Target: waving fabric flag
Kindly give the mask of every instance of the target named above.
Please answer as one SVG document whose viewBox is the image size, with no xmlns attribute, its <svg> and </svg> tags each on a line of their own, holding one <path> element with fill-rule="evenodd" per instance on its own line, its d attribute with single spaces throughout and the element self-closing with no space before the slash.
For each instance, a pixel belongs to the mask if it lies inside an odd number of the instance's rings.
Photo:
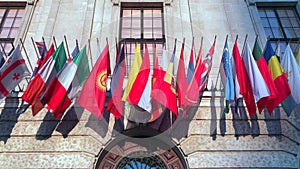
<svg viewBox="0 0 300 169">
<path fill-rule="evenodd" d="M 226 106 L 225 112 L 227 112 L 229 111 L 229 107 L 228 107 L 230 102 L 234 101 L 234 86 L 232 70 L 231 60 L 229 50 L 228 48 L 227 37 L 225 43 L 224 47 L 223 54 L 221 62 L 220 69 L 221 80 L 224 86 L 225 86 L 225 90 Z"/>
<path fill-rule="evenodd" d="M 89 111 L 100 120 L 102 119 L 104 111 L 104 107 L 106 95 L 106 85 L 109 67 L 110 66 L 109 59 L 109 48 L 107 43 L 106 45 L 98 59 L 96 63 L 86 81 L 83 86 L 79 96 L 78 98 L 78 102 L 81 106 Z"/>
<path fill-rule="evenodd" d="M 186 99 L 185 97 L 187 90 L 188 85 L 187 80 L 185 68 L 184 49 L 184 43 L 182 43 L 182 46 L 180 56 L 177 72 L 177 84 L 178 102 L 178 107 L 182 108 L 185 112 L 186 103 Z"/>
<path fill-rule="evenodd" d="M 122 100 L 125 101 L 127 101 L 127 98 L 129 93 L 132 88 L 132 86 L 137 76 L 141 66 L 142 62 L 142 58 L 140 52 L 140 50 L 138 44 L 136 44 L 136 46 L 134 58 L 132 66 L 130 70 L 128 78 L 127 83 L 125 90 L 123 94 Z"/>
<path fill-rule="evenodd" d="M 161 80 L 157 79 L 155 84 L 154 85 L 151 93 L 151 97 L 164 106 L 171 110 L 175 115 L 177 118 L 178 114 L 177 106 L 176 91 L 174 81 L 173 69 L 174 65 L 174 61 L 176 49 L 176 44 L 175 42 L 174 48 L 167 71 L 164 75 L 163 79 Z"/>
<path fill-rule="evenodd" d="M 67 58 L 63 43 L 61 43 L 59 47 L 57 49 L 46 62 L 37 73 L 35 77 L 33 78 L 24 92 L 22 99 L 26 101 L 28 103 L 32 105 L 32 112 L 34 116 L 44 107 L 40 100 L 46 89 L 49 85 L 51 81 L 55 78 L 56 74 L 61 70 L 63 66 L 66 62 Z"/>
<path fill-rule="evenodd" d="M 276 99 L 278 92 L 277 90 L 271 74 L 266 61 L 263 55 L 258 43 L 258 39 L 256 39 L 253 50 L 253 56 L 256 61 L 258 68 L 263 78 L 266 83 L 269 90 L 270 94 L 266 99 L 262 99 L 257 102 L 257 106 L 260 113 L 261 112 L 265 106 L 266 106 L 269 113 L 272 113 L 274 109 L 278 106 L 279 103 L 274 101 L 273 99 Z"/>
<path fill-rule="evenodd" d="M 36 64 L 36 67 L 35 67 L 31 76 L 31 79 L 35 76 L 37 72 L 42 66 L 43 61 L 46 55 L 47 49 L 45 43 L 41 42 L 35 42 L 36 45 L 38 49 L 39 53 L 39 55 L 40 55 Z"/>
<path fill-rule="evenodd" d="M 114 115 L 117 120 L 121 118 L 123 114 L 124 110 L 123 100 L 122 102 L 121 97 L 122 99 L 123 85 L 124 79 L 126 72 L 126 66 L 125 57 L 124 46 L 122 46 L 121 50 L 119 53 L 119 55 L 117 61 L 111 80 L 111 93 L 112 97 L 108 103 L 107 110 Z"/>
<path fill-rule="evenodd" d="M 192 45 L 190 55 L 188 67 L 187 76 L 187 83 L 190 83 L 192 81 L 192 77 L 194 73 L 195 69 L 194 64 L 194 42 L 193 40 Z"/>
<path fill-rule="evenodd" d="M 42 100 L 45 105 L 46 103 L 46 108 L 54 115 L 57 120 L 69 106 L 72 102 L 73 97 L 69 95 L 72 88 L 76 88 L 78 86 L 72 84 L 73 79 L 74 79 L 79 66 L 83 66 L 88 65 L 88 62 L 84 63 L 85 64 L 80 64 L 83 57 L 87 58 L 86 53 L 86 46 L 85 46 L 78 55 L 73 58 L 71 62 L 66 63 L 65 65 L 50 84 L 45 93 Z M 87 61 L 87 59 L 84 60 Z"/>
<path fill-rule="evenodd" d="M 127 101 L 132 104 L 140 107 L 149 112 L 151 111 L 150 94 L 151 94 L 152 84 L 152 80 L 150 74 L 150 61 L 147 44 L 145 44 L 145 51 L 143 60 L 138 73 L 132 85 L 131 89 L 128 94 Z"/>
<path fill-rule="evenodd" d="M 212 65 L 212 59 L 214 52 L 216 37 L 208 53 L 204 59 L 202 63 L 197 65 L 191 82 L 188 87 L 187 92 L 186 99 L 190 102 L 194 104 L 196 104 L 198 101 L 200 93 L 202 93 L 204 90 L 208 81 L 208 79 Z"/>
<path fill-rule="evenodd" d="M 237 78 L 236 80 L 238 81 L 240 89 L 239 93 L 242 95 L 243 95 L 250 117 L 252 117 L 255 115 L 256 111 L 256 107 L 252 89 L 248 74 L 243 61 L 240 55 L 237 43 L 237 41 L 236 40 L 233 49 L 233 54 L 234 62 Z"/>
<path fill-rule="evenodd" d="M 289 101 L 289 107 L 292 111 L 295 107 L 295 105 L 291 105 L 291 103 L 299 104 L 300 102 L 300 69 L 297 63 L 293 53 L 291 49 L 289 43 L 286 48 L 283 56 L 281 60 L 281 65 L 284 70 L 287 77 L 289 86 L 290 86 L 291 92 L 291 98 Z"/>
<path fill-rule="evenodd" d="M 253 57 L 252 54 L 249 44 L 246 41 L 245 48 L 242 55 L 245 67 L 249 78 L 253 93 L 255 101 L 256 102 L 260 101 L 266 103 L 268 96 L 270 96 L 270 93 L 267 85 L 264 80 L 263 76 L 261 74 Z"/>
<path fill-rule="evenodd" d="M 154 64 L 152 80 L 152 88 L 153 86 L 151 93 L 154 92 L 154 93 L 156 92 L 154 86 L 157 86 L 156 82 L 158 84 L 162 82 L 167 68 L 164 69 L 161 65 L 160 67 L 158 56 L 156 50 L 156 46 L 154 43 Z M 168 109 L 154 99 L 151 100 L 152 108 L 152 112 L 151 117 L 148 122 L 152 122 L 157 120 L 161 115 L 163 113 L 164 109 Z M 167 59 L 166 56 L 167 53 L 165 47 L 163 50 L 163 56 L 161 64 L 164 65 Z M 155 128 L 161 124 L 157 124 Z M 153 128 L 153 123 L 152 126 Z M 160 119 L 162 119 L 161 117 Z M 155 123 L 157 123 L 156 121 Z"/>
<path fill-rule="evenodd" d="M 268 67 L 272 76 L 272 78 L 274 81 L 274 83 L 278 92 L 278 94 L 276 98 L 272 99 L 274 105 L 277 105 L 281 103 L 287 114 L 290 114 L 291 112 L 290 107 L 289 105 L 285 105 L 281 102 L 284 100 L 291 94 L 291 91 L 285 74 L 277 58 L 271 45 L 270 41 L 268 41 L 266 45 L 266 48 L 264 53 L 264 57 L 266 60 L 268 64 Z M 288 102 L 289 101 L 285 102 L 288 103 Z"/>
<path fill-rule="evenodd" d="M 0 70 L 0 102 L 2 102 L 9 94 L 26 76 L 30 76 L 30 75 L 29 71 L 21 54 L 19 44 L 12 53 L 7 59 L 5 63 L 3 65 Z"/>
</svg>

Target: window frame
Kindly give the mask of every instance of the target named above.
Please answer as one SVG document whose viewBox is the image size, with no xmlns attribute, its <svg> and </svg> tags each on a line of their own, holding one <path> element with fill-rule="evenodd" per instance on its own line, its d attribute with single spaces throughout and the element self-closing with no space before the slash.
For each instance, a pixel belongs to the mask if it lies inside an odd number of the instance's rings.
<svg viewBox="0 0 300 169">
<path fill-rule="evenodd" d="M 120 13 L 119 32 L 119 39 L 118 46 L 125 45 L 126 45 L 125 51 L 126 61 L 126 77 L 128 76 L 130 69 L 132 65 L 133 57 L 134 53 L 130 52 L 128 52 L 127 48 L 129 48 L 131 52 L 132 50 L 133 50 L 132 45 L 137 44 L 141 45 L 140 46 L 141 55 L 143 56 L 144 46 L 144 44 L 148 44 L 148 48 L 150 48 L 154 46 L 149 47 L 151 45 L 157 44 L 156 45 L 158 50 L 158 45 L 161 45 L 161 49 L 162 49 L 166 42 L 165 34 L 164 15 L 164 8 L 163 3 L 159 2 L 152 3 L 148 2 L 122 2 L 121 5 Z M 140 18 L 141 25 L 140 34 L 141 32 L 140 38 L 124 38 L 122 37 L 123 25 L 122 26 L 123 20 L 123 10 L 134 10 L 136 9 L 141 11 Z M 144 38 L 144 20 L 143 11 L 149 9 L 156 9 L 161 10 L 161 29 L 162 37 L 160 38 Z M 150 66 L 152 67 L 154 62 L 153 59 L 150 59 Z M 156 28 L 152 25 L 152 33 L 154 32 L 153 29 Z M 150 53 L 150 49 L 149 51 L 150 57 L 153 57 Z M 131 25 L 130 30 L 133 29 Z M 152 22 L 153 24 L 153 16 L 152 18 Z M 158 52 L 158 51 L 160 50 L 155 51 Z"/>
<path fill-rule="evenodd" d="M 295 12 L 296 17 L 300 18 L 300 3 L 294 2 L 256 2 L 255 5 L 257 11 L 257 15 L 259 20 L 261 24 L 262 25 L 258 26 L 262 28 L 262 31 L 259 31 L 259 33 L 263 33 L 264 35 L 260 37 L 264 37 L 271 41 L 272 45 L 273 43 L 273 48 L 276 49 L 278 44 L 285 46 L 289 43 L 290 43 L 293 51 L 295 53 L 298 48 L 300 40 L 300 37 L 293 37 L 289 38 L 284 30 L 285 27 L 282 24 L 279 16 L 277 10 L 283 9 L 284 10 L 293 10 L 293 12 Z M 263 24 L 262 18 L 260 14 L 260 9 L 266 10 L 270 10 L 274 11 L 276 19 L 282 32 L 282 38 L 269 37 L 267 33 Z M 285 51 L 281 49 L 281 54 Z M 264 38 L 260 40 L 264 41 Z M 260 30 L 261 30 L 261 29 L 257 29 Z"/>
<path fill-rule="evenodd" d="M 26 10 L 27 2 L 23 1 L 19 1 L 21 2 L 0 2 L 0 8 L 5 9 L 5 11 L 3 17 L 3 18 L 7 18 L 8 13 L 10 9 L 24 9 L 24 15 L 22 16 L 22 20 L 24 20 L 24 18 L 26 15 Z M 19 34 L 22 27 L 22 21 L 21 24 L 18 28 L 18 32 L 16 36 L 12 38 L 9 37 L 5 38 L 0 38 L 0 43 L 9 43 L 12 45 L 12 49 L 7 53 L 6 54 L 5 47 L 1 44 L 0 45 L 0 49 L 6 57 L 11 54 L 11 53 L 14 49 L 14 43 L 16 38 L 18 38 L 18 34 Z M 6 19 L 1 19 L 0 24 L 0 33 L 2 30 Z M 12 28 L 11 26 L 10 29 Z"/>
</svg>

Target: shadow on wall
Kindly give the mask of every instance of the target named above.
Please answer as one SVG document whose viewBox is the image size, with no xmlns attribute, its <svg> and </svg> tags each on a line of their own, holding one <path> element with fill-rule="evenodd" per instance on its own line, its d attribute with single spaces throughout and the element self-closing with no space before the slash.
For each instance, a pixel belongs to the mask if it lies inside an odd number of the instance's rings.
<svg viewBox="0 0 300 169">
<path fill-rule="evenodd" d="M 0 141 L 3 141 L 5 144 L 7 141 L 11 136 L 12 131 L 18 120 L 19 116 L 19 114 L 17 114 L 17 111 L 19 102 L 18 93 L 16 92 L 11 92 L 10 97 L 5 99 L 5 104 L 0 116 Z"/>
<path fill-rule="evenodd" d="M 65 114 L 61 119 L 55 119 L 53 115 L 49 112 L 47 112 L 37 132 L 36 137 L 37 140 L 45 140 L 51 137 L 55 130 L 63 135 L 64 138 L 68 137 L 71 131 L 76 127 L 79 122 L 84 110 L 81 106 L 75 103 Z M 172 124 L 171 120 L 174 119 L 174 114 L 167 109 L 164 109 L 162 115 L 157 120 L 152 123 L 148 123 L 147 126 L 159 131 L 164 132 L 172 126 L 172 131 L 168 134 L 179 140 L 183 138 L 187 137 L 190 123 L 193 119 L 198 109 L 202 97 L 200 97 L 199 102 L 194 106 L 188 107 L 187 113 L 186 117 L 182 111 L 179 112 L 178 119 Z M 232 122 L 236 139 L 239 139 L 240 136 L 245 136 L 250 135 L 254 138 L 260 135 L 259 121 L 256 114 L 250 119 L 248 118 L 248 114 L 241 98 L 236 105 L 232 104 L 231 108 L 232 118 Z M 0 115 L 0 141 L 6 143 L 11 136 L 13 129 L 18 121 L 19 115 L 17 111 L 19 103 L 18 93 L 12 92 L 10 97 L 6 100 L 3 110 Z M 267 129 L 268 136 L 275 137 L 280 140 L 281 138 L 282 130 L 280 118 L 280 112 L 279 108 L 276 108 L 271 115 L 265 110 L 263 112 Z M 100 135 L 103 139 L 107 134 L 109 125 L 110 113 L 105 109 L 104 118 L 100 120 L 91 114 L 85 126 L 90 128 Z M 211 107 L 210 135 L 214 141 L 217 139 L 218 118 L 215 106 L 215 91 L 212 91 Z M 226 119 L 226 114 L 222 111 L 221 112 L 219 118 L 220 135 L 224 136 L 226 133 L 226 123 L 229 123 Z M 124 119 L 122 118 L 118 120 L 115 120 L 113 132 L 120 132 L 124 131 Z M 224 109 L 224 98 L 220 98 L 221 111 Z M 300 111 L 297 107 L 293 114 L 298 117 L 297 111 Z M 118 133 L 111 133 L 114 135 Z"/>
</svg>

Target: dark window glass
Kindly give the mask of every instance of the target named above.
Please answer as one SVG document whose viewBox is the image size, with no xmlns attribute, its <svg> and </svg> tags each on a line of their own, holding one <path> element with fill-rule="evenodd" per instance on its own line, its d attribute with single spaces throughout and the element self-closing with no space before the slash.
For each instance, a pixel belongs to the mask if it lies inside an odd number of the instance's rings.
<svg viewBox="0 0 300 169">
<path fill-rule="evenodd" d="M 261 7 L 263 8 L 258 8 L 262 23 L 263 26 L 266 34 L 270 39 L 274 47 L 274 49 L 277 48 L 278 44 L 280 44 L 280 48 L 282 52 L 283 52 L 287 44 L 289 42 L 294 53 L 296 53 L 297 47 L 300 40 L 300 23 L 299 16 L 294 7 Z"/>
</svg>

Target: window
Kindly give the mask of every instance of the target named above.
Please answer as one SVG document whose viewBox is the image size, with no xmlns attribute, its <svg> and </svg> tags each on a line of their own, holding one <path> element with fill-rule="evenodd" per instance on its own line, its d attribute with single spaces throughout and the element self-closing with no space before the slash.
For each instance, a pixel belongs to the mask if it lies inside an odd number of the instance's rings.
<svg viewBox="0 0 300 169">
<path fill-rule="evenodd" d="M 290 43 L 292 49 L 295 54 L 298 47 L 298 46 L 300 38 L 300 24 L 299 15 L 294 7 L 263 7 L 258 9 L 260 16 L 266 35 L 269 37 L 274 49 L 276 49 L 279 43 L 280 45 L 281 52 L 284 52 L 285 46 L 286 48 L 287 43 Z"/>
<path fill-rule="evenodd" d="M 14 40 L 16 37 L 19 29 L 21 25 L 22 19 L 25 13 L 25 7 L 26 3 L 0 3 L 0 51 L 6 56 L 8 56 L 13 49 L 13 44 Z"/>
<path fill-rule="evenodd" d="M 163 16 L 163 7 L 162 3 L 122 3 L 121 8 L 120 33 L 120 44 L 126 44 L 126 48 L 125 53 L 126 51 L 127 73 L 128 73 L 131 67 L 135 51 L 135 43 L 140 44 L 141 54 L 143 55 L 144 44 L 147 43 L 150 57 L 154 57 L 154 44 L 156 44 L 156 51 L 160 57 L 162 53 L 163 46 L 165 42 Z M 153 65 L 153 59 L 151 59 L 151 65 Z"/>
</svg>

